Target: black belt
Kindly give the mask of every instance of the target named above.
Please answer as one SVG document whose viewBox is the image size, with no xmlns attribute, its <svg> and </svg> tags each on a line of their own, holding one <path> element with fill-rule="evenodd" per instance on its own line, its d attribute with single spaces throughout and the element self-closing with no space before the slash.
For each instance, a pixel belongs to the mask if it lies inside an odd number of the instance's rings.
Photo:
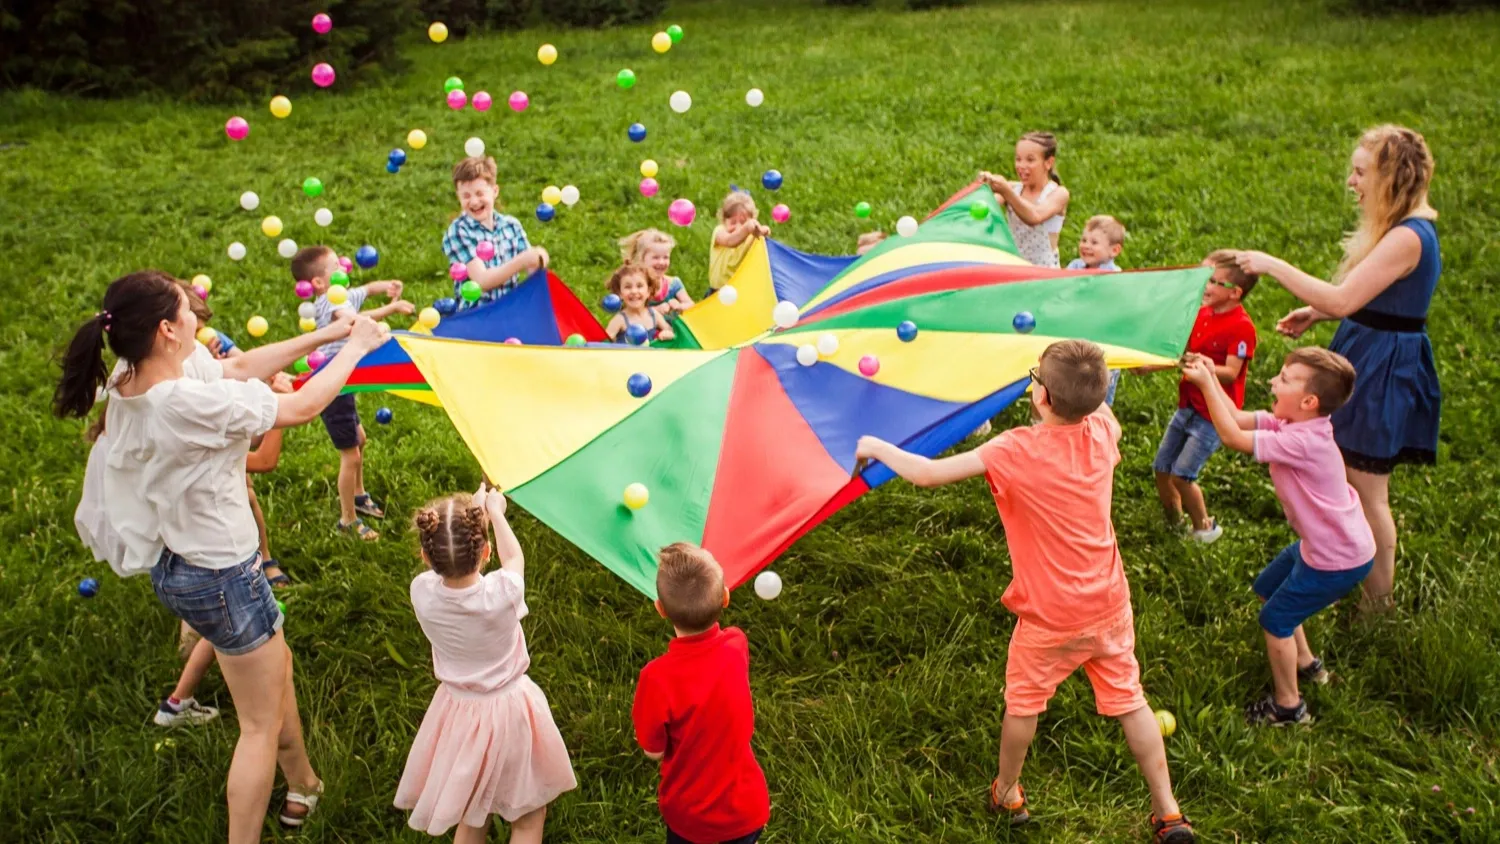
<svg viewBox="0 0 1500 844">
<path fill-rule="evenodd" d="M 1394 332 L 1417 333 L 1425 331 L 1426 321 L 1424 317 L 1409 317 L 1392 315 L 1366 309 L 1362 309 L 1346 316 L 1346 318 L 1364 326 L 1377 330 Z"/>
</svg>

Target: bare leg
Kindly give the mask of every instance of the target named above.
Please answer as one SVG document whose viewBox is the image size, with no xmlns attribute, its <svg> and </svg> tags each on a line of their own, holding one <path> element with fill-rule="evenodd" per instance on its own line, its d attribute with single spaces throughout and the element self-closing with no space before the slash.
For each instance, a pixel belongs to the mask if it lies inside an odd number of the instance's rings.
<svg viewBox="0 0 1500 844">
<path fill-rule="evenodd" d="M 367 440 L 362 424 L 358 429 L 358 446 L 359 462 L 356 471 L 356 495 L 363 495 L 367 494 L 363 471 L 363 455 Z"/>
<path fill-rule="evenodd" d="M 484 844 L 487 838 L 489 826 L 475 827 L 460 823 L 455 831 L 454 844 Z M 518 840 L 513 832 L 511 839 L 513 843 Z"/>
<path fill-rule="evenodd" d="M 543 837 L 543 830 L 546 814 L 546 807 L 541 807 L 516 820 L 511 826 L 510 844 L 541 844 Z"/>
<path fill-rule="evenodd" d="M 1369 473 L 1346 467 L 1346 479 L 1358 492 L 1365 515 L 1374 535 L 1376 546 L 1373 568 L 1363 584 L 1363 601 L 1360 609 L 1367 611 L 1381 611 L 1390 608 L 1394 583 L 1397 531 L 1389 503 L 1389 476 Z"/>
<path fill-rule="evenodd" d="M 1152 810 L 1158 819 L 1167 818 L 1180 814 L 1180 809 L 1173 795 L 1165 749 L 1159 726 L 1149 706 L 1145 706 L 1117 718 L 1124 729 L 1127 742 L 1147 783 L 1151 796 Z"/>
<path fill-rule="evenodd" d="M 296 697 L 293 673 L 293 660 L 288 650 L 285 677 L 282 716 L 277 748 L 277 761 L 290 790 L 302 794 L 316 793 L 321 783 L 310 763 L 305 745 Z M 286 812 L 304 817 L 307 812 L 306 808 L 296 804 L 288 804 Z"/>
<path fill-rule="evenodd" d="M 179 701 L 195 696 L 195 691 L 215 659 L 215 651 L 208 641 L 200 638 L 194 645 L 171 696 Z"/>
<path fill-rule="evenodd" d="M 1298 656 L 1296 643 L 1293 637 L 1277 637 L 1264 630 L 1273 681 L 1274 695 L 1277 705 L 1286 708 L 1294 708 L 1301 699 L 1298 688 L 1297 673 Z"/>
<path fill-rule="evenodd" d="M 338 487 L 340 503 L 340 523 L 347 525 L 352 523 L 356 517 L 355 498 L 361 491 L 362 463 L 361 450 L 357 447 L 349 449 L 340 450 L 340 466 L 338 480 Z"/>
<path fill-rule="evenodd" d="M 250 653 L 238 655 L 218 654 L 219 662 L 238 714 L 240 733 L 228 773 L 227 798 L 229 813 L 229 844 L 258 844 L 274 781 L 278 747 L 278 736 L 281 731 L 287 686 L 285 678 L 291 657 L 281 632 L 277 631 L 270 641 Z"/>
<path fill-rule="evenodd" d="M 1173 476 L 1172 481 L 1180 497 L 1183 508 L 1191 519 L 1194 529 L 1202 531 L 1210 529 L 1211 524 L 1201 489 L 1196 482 Z"/>
<path fill-rule="evenodd" d="M 1310 648 L 1303 626 L 1299 625 L 1294 632 L 1293 638 L 1296 646 L 1296 664 L 1299 669 L 1309 666 L 1317 658 Z"/>
<path fill-rule="evenodd" d="M 1173 481 L 1173 476 L 1168 473 L 1156 472 L 1155 477 L 1158 494 L 1162 505 L 1165 517 L 1169 525 L 1174 528 L 1180 525 L 1183 511 L 1181 498 Z"/>
<path fill-rule="evenodd" d="M 262 559 L 271 559 L 269 548 L 267 529 L 263 512 L 260 506 L 252 483 L 247 475 L 247 494 L 257 527 L 259 536 L 259 549 Z"/>
<path fill-rule="evenodd" d="M 203 638 L 184 621 L 180 623 L 179 648 L 179 655 L 185 660 L 189 659 L 196 644 Z"/>
<path fill-rule="evenodd" d="M 998 763 L 998 779 L 1003 789 L 1002 798 L 1003 803 L 1013 803 L 1018 797 L 1018 783 L 1025 758 L 1036 731 L 1038 716 L 1019 716 L 1006 714 L 1003 721 Z"/>
</svg>

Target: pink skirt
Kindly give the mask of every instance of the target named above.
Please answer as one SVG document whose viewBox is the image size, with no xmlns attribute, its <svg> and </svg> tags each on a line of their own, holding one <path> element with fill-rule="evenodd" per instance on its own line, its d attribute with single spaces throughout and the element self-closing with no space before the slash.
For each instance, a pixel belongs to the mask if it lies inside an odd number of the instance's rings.
<svg viewBox="0 0 1500 844">
<path fill-rule="evenodd" d="M 410 827 L 441 836 L 457 824 L 487 827 L 490 815 L 497 814 L 510 822 L 551 803 L 557 796 L 576 787 L 576 781 L 565 746 L 542 690 L 524 674 L 499 691 L 484 694 L 461 691 L 440 683 L 414 741 L 394 802 L 396 808 L 411 810 Z"/>
</svg>

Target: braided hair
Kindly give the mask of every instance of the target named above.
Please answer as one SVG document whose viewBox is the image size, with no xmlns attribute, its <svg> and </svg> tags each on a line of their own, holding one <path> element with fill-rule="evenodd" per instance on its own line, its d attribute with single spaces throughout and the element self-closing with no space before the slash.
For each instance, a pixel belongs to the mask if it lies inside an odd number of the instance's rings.
<svg viewBox="0 0 1500 844">
<path fill-rule="evenodd" d="M 478 570 L 487 547 L 487 518 L 483 510 L 475 505 L 472 495 L 465 493 L 457 493 L 428 503 L 416 512 L 414 520 L 422 550 L 432 570 L 441 576 L 451 578 L 463 577 Z"/>
</svg>

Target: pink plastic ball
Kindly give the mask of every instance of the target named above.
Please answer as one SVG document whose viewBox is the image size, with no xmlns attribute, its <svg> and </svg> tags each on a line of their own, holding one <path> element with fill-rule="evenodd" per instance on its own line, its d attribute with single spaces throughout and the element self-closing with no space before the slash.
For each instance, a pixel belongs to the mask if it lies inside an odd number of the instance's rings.
<svg viewBox="0 0 1500 844">
<path fill-rule="evenodd" d="M 659 192 L 659 183 L 653 178 L 644 178 L 640 183 L 640 193 L 646 197 L 653 197 Z"/>
<path fill-rule="evenodd" d="M 315 350 L 307 355 L 307 362 L 311 370 L 316 370 L 323 366 L 327 361 L 327 355 L 321 351 Z"/>
<path fill-rule="evenodd" d="M 302 299 L 308 299 L 313 296 L 314 290 L 310 281 L 302 280 L 296 282 L 295 288 L 295 294 Z"/>
<path fill-rule="evenodd" d="M 867 377 L 873 377 L 878 373 L 880 366 L 878 358 L 873 355 L 864 355 L 859 361 L 858 366 L 860 373 Z"/>
<path fill-rule="evenodd" d="M 472 99 L 473 108 L 478 111 L 487 111 L 492 105 L 492 97 L 486 92 L 482 91 L 476 93 Z"/>
<path fill-rule="evenodd" d="M 458 110 L 463 109 L 467 102 L 467 94 L 461 89 L 455 89 L 447 93 L 447 103 L 451 109 Z"/>
<path fill-rule="evenodd" d="M 488 261 L 494 257 L 496 253 L 495 247 L 493 243 L 489 241 L 481 241 L 475 248 L 476 257 L 483 261 Z"/>
<path fill-rule="evenodd" d="M 789 208 L 784 204 L 778 204 L 772 208 L 772 219 L 777 223 L 784 223 L 788 221 L 791 215 Z"/>
<path fill-rule="evenodd" d="M 236 116 L 230 118 L 225 125 L 225 130 L 226 134 L 231 140 L 236 141 L 242 140 L 248 135 L 249 129 L 249 124 L 243 117 Z"/>
<path fill-rule="evenodd" d="M 331 29 L 333 24 L 330 16 L 325 13 L 319 13 L 314 16 L 312 20 L 312 27 L 315 32 L 319 34 L 327 34 Z"/>
<path fill-rule="evenodd" d="M 503 341 L 506 344 L 519 345 L 523 344 L 521 340 L 515 337 L 510 337 Z"/>
<path fill-rule="evenodd" d="M 468 271 L 466 266 L 462 263 L 455 262 L 450 264 L 449 271 L 450 278 L 455 282 L 460 282 L 468 279 Z"/>
<path fill-rule="evenodd" d="M 209 294 L 207 290 L 201 285 L 193 285 L 192 288 L 193 292 L 202 300 L 206 300 Z"/>
<path fill-rule="evenodd" d="M 527 94 L 521 91 L 515 91 L 510 96 L 508 102 L 512 110 L 518 112 L 524 111 L 529 106 L 529 98 Z"/>
<path fill-rule="evenodd" d="M 669 220 L 679 226 L 688 226 L 694 221 L 696 214 L 696 209 L 692 202 L 684 198 L 679 198 L 672 202 L 668 210 Z"/>
<path fill-rule="evenodd" d="M 343 271 L 346 273 L 352 272 L 354 268 L 354 263 L 348 256 L 340 256 L 338 261 Z"/>
<path fill-rule="evenodd" d="M 326 88 L 334 83 L 336 76 L 335 72 L 331 65 L 324 63 L 319 63 L 312 68 L 311 76 L 312 80 L 317 86 Z"/>
</svg>

